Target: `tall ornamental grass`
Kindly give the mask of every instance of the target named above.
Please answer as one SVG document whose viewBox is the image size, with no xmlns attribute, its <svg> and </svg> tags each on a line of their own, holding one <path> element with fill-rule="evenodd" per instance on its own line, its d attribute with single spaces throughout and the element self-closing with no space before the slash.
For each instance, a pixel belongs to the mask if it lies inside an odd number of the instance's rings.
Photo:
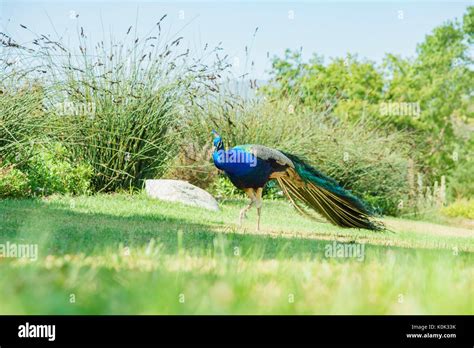
<svg viewBox="0 0 474 348">
<path fill-rule="evenodd" d="M 210 66 L 205 64 L 206 56 L 218 54 L 219 48 L 212 49 L 204 48 L 205 53 L 199 59 L 191 57 L 189 50 L 181 47 L 182 37 L 163 37 L 160 31 L 164 15 L 146 37 L 137 37 L 131 27 L 124 34 L 124 38 L 119 40 L 112 38 L 107 42 L 101 41 L 90 45 L 85 28 L 78 28 L 78 47 L 70 48 L 60 40 L 54 40 L 48 35 L 36 35 L 30 46 L 22 46 L 6 35 L 2 33 L 4 52 L 9 52 L 2 57 L 4 64 L 10 63 L 3 72 L 3 80 L 9 80 L 11 85 L 29 84 L 33 80 L 43 91 L 43 96 L 39 105 L 20 113 L 14 110 L 23 108 L 12 99 L 11 114 L 18 118 L 17 123 L 27 122 L 38 112 L 42 121 L 47 120 L 48 126 L 47 138 L 52 142 L 61 142 L 75 160 L 86 162 L 92 166 L 94 173 L 92 184 L 94 191 L 111 191 L 124 188 L 140 187 L 144 179 L 161 176 L 177 152 L 180 142 L 181 120 L 190 107 L 198 103 L 202 95 L 217 92 L 216 77 L 225 67 L 223 59 Z M 8 132 L 17 132 L 16 128 L 8 124 L 3 127 Z"/>
</svg>

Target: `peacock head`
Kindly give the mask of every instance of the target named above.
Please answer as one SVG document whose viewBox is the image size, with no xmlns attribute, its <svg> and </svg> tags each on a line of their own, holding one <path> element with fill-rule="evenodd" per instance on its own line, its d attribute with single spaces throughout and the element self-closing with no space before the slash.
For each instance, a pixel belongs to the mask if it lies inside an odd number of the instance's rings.
<svg viewBox="0 0 474 348">
<path fill-rule="evenodd" d="M 213 144 L 215 148 L 215 150 L 222 150 L 224 147 L 223 141 L 220 135 L 214 130 L 212 130 L 212 133 L 214 136 Z"/>
</svg>

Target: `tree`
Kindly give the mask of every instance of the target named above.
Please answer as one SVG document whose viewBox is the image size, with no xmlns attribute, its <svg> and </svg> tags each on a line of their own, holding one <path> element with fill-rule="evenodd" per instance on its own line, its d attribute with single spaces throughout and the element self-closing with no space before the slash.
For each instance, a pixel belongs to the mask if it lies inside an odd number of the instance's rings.
<svg viewBox="0 0 474 348">
<path fill-rule="evenodd" d="M 273 60 L 270 84 L 261 89 L 261 93 L 270 98 L 291 98 L 302 107 L 325 113 L 339 121 L 357 122 L 362 118 L 371 121 L 375 127 L 385 128 L 387 132 L 394 130 L 406 131 L 413 135 L 413 156 L 422 166 L 423 171 L 433 176 L 446 175 L 457 165 L 453 151 L 471 145 L 472 131 L 466 131 L 474 119 L 474 78 L 472 53 L 474 40 L 474 7 L 469 7 L 462 21 L 449 21 L 434 29 L 417 48 L 415 57 L 403 58 L 388 53 L 382 65 L 378 66 L 374 63 L 349 54 L 344 58 L 333 59 L 329 64 L 324 64 L 323 58 L 316 55 L 306 63 L 302 59 L 301 51 L 286 50 L 283 58 L 275 57 Z"/>
</svg>

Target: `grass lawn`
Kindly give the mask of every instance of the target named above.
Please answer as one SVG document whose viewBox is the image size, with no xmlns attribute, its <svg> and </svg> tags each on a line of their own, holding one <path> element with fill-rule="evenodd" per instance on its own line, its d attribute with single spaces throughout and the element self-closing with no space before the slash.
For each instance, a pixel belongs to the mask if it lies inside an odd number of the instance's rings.
<svg viewBox="0 0 474 348">
<path fill-rule="evenodd" d="M 243 229 L 236 226 L 238 213 L 244 202 L 223 202 L 220 212 L 212 212 L 179 204 L 164 203 L 139 195 L 116 194 L 78 197 L 55 196 L 41 200 L 0 200 L 0 244 L 37 244 L 39 256 L 36 261 L 19 258 L 0 258 L 0 314 L 323 314 L 474 314 L 474 229 L 392 218 L 384 220 L 393 232 L 377 232 L 343 229 L 324 223 L 318 223 L 301 217 L 286 202 L 264 201 L 261 232 L 255 232 L 256 211 L 251 211 Z M 343 257 L 331 257 L 327 251 L 346 246 L 357 247 L 361 254 Z"/>
</svg>

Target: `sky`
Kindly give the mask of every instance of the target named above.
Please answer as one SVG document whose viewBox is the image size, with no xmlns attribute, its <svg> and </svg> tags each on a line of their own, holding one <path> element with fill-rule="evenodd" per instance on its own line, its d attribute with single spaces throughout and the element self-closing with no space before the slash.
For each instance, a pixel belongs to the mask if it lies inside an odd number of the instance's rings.
<svg viewBox="0 0 474 348">
<path fill-rule="evenodd" d="M 460 19 L 472 1 L 283 1 L 140 1 L 136 0 L 120 1 L 104 0 L 100 1 L 84 0 L 61 1 L 19 0 L 0 0 L 0 31 L 7 33 L 20 42 L 31 41 L 31 34 L 20 27 L 21 23 L 36 33 L 50 34 L 73 40 L 77 38 L 78 27 L 84 27 L 90 40 L 95 42 L 111 35 L 117 38 L 123 37 L 130 25 L 137 27 L 139 37 L 146 34 L 164 14 L 168 15 L 163 26 L 169 38 L 184 36 L 183 44 L 199 55 L 206 43 L 213 47 L 221 42 L 225 53 L 230 56 L 235 76 L 246 73 L 252 78 L 267 79 L 272 57 L 276 55 L 281 56 L 287 48 L 296 50 L 302 47 L 303 57 L 308 58 L 314 53 L 324 56 L 327 62 L 331 57 L 340 57 L 351 53 L 380 63 L 387 52 L 407 57 L 415 55 L 416 46 L 432 29 L 448 20 Z M 245 46 L 249 46 L 250 58 L 246 59 Z M 254 61 L 254 67 L 250 66 L 249 61 Z"/>
</svg>

